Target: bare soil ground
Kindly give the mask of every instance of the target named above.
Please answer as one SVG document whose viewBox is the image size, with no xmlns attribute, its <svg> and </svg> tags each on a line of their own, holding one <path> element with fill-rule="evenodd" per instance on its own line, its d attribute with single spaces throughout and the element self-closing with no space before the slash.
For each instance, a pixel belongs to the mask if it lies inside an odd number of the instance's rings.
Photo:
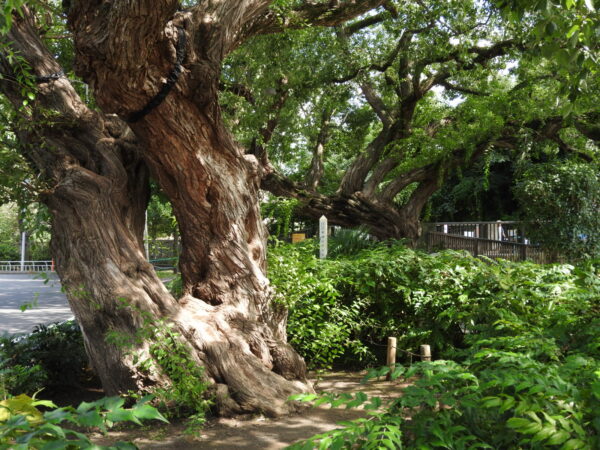
<svg viewBox="0 0 600 450">
<path fill-rule="evenodd" d="M 150 427 L 130 428 L 120 431 L 114 431 L 105 436 L 100 435 L 92 436 L 96 444 L 109 445 L 117 441 L 131 441 L 142 449 L 204 449 L 208 448 L 264 450 L 280 449 L 300 440 L 337 428 L 339 422 L 356 419 L 367 415 L 363 410 L 330 409 L 327 405 L 316 408 L 308 408 L 300 413 L 276 419 L 270 419 L 260 416 L 229 418 L 216 418 L 208 421 L 199 437 L 193 437 L 185 434 L 185 424 L 154 425 Z M 371 396 L 378 396 L 384 398 L 397 397 L 406 384 L 399 381 L 371 381 L 366 384 L 360 384 L 365 372 L 349 373 L 338 372 L 325 374 L 314 380 L 316 392 L 355 392 L 360 390 Z"/>
</svg>

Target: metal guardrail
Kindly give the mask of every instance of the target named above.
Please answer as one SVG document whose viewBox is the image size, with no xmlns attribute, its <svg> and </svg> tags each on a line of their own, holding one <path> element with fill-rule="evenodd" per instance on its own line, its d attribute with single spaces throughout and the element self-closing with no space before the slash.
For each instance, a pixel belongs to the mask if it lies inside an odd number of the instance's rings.
<svg viewBox="0 0 600 450">
<path fill-rule="evenodd" d="M 54 268 L 53 263 L 50 259 L 49 261 L 0 261 L 0 272 L 46 272 L 53 271 Z"/>
<path fill-rule="evenodd" d="M 150 259 L 149 262 L 153 265 L 155 270 L 159 271 L 164 270 L 172 270 L 177 269 L 177 265 L 178 257 L 173 257 L 171 258 L 166 258 Z"/>
</svg>

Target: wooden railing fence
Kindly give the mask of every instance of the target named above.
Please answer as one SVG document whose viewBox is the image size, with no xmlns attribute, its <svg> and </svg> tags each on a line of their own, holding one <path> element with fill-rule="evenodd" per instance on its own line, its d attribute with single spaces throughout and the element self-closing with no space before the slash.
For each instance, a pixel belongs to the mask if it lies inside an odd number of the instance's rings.
<svg viewBox="0 0 600 450">
<path fill-rule="evenodd" d="M 521 223 L 512 221 L 498 221 L 494 222 L 441 222 L 424 224 L 425 243 L 428 251 L 432 251 L 444 249 L 465 250 L 476 256 L 485 256 L 491 258 L 500 258 L 513 261 L 521 261 L 528 260 L 538 263 L 547 263 L 556 262 L 559 258 L 555 255 L 551 254 L 538 245 L 532 245 L 525 235 Z"/>
<path fill-rule="evenodd" d="M 513 221 L 488 221 L 486 222 L 444 222 L 428 223 L 424 224 L 425 231 L 430 231 L 459 236 L 479 238 L 507 242 L 516 242 L 528 244 L 529 242 L 525 235 L 521 222 Z"/>
</svg>

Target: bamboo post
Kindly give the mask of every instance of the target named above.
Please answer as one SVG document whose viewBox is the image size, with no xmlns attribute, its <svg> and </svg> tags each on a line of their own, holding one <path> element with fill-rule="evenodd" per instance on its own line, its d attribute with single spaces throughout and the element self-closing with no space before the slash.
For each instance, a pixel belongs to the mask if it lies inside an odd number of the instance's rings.
<svg viewBox="0 0 600 450">
<path fill-rule="evenodd" d="M 387 365 L 390 369 L 390 372 L 388 373 L 386 378 L 388 381 L 391 380 L 391 375 L 395 368 L 396 359 L 397 339 L 394 337 L 388 337 L 387 352 Z"/>
<path fill-rule="evenodd" d="M 420 346 L 420 350 L 421 360 L 424 361 L 431 361 L 431 350 L 429 345 L 422 345 Z"/>
</svg>

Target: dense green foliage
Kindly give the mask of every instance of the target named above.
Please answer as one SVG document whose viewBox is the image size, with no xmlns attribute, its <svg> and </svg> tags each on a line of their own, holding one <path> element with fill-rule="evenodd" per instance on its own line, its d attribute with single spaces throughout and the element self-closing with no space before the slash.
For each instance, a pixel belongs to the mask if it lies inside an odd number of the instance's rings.
<svg viewBox="0 0 600 450">
<path fill-rule="evenodd" d="M 567 161 L 559 163 L 538 164 L 525 168 L 515 189 L 516 196 L 521 204 L 522 216 L 527 226 L 527 235 L 536 241 L 543 243 L 545 247 L 575 257 L 600 255 L 600 216 L 598 212 L 600 204 L 600 185 L 597 166 L 573 161 Z"/>
<path fill-rule="evenodd" d="M 261 203 L 261 215 L 265 220 L 270 236 L 278 239 L 283 238 L 287 238 L 292 230 L 293 220 L 293 210 L 297 203 L 296 199 L 290 199 L 270 196 L 267 200 Z"/>
<path fill-rule="evenodd" d="M 0 450 L 57 449 L 137 449 L 135 445 L 125 442 L 118 442 L 108 447 L 94 445 L 87 436 L 79 430 L 83 429 L 96 428 L 105 432 L 117 422 L 132 422 L 141 426 L 141 420 L 166 420 L 155 408 L 148 404 L 151 397 L 144 397 L 131 408 L 123 408 L 125 400 L 117 397 L 105 398 L 91 403 L 83 402 L 76 408 L 72 407 L 57 408 L 51 401 L 38 400 L 23 394 L 0 402 Z M 37 407 L 50 409 L 42 413 Z"/>
<path fill-rule="evenodd" d="M 600 418 L 600 265 L 591 261 L 575 267 L 570 265 L 540 265 L 476 259 L 462 253 L 450 252 L 428 255 L 397 245 L 380 244 L 353 254 L 343 253 L 334 259 L 318 260 L 313 240 L 295 245 L 279 245 L 270 249 L 269 270 L 277 292 L 277 300 L 289 306 L 288 338 L 313 367 L 327 367 L 340 363 L 356 366 L 380 365 L 386 337 L 398 336 L 398 349 L 417 353 L 419 344 L 431 344 L 435 362 L 413 364 L 409 354 L 400 353 L 401 362 L 392 376 L 414 380 L 401 396 L 388 402 L 362 394 L 321 397 L 318 403 L 329 402 L 337 406 L 368 406 L 374 415 L 302 444 L 299 448 L 347 448 L 357 444 L 369 449 L 379 446 L 415 448 L 594 448 L 599 444 Z M 157 369 L 177 380 L 173 391 L 157 392 L 164 402 L 183 396 L 195 401 L 187 410 L 192 413 L 198 401 L 206 406 L 204 394 L 181 382 L 194 370 L 183 347 L 178 346 L 176 332 L 148 317 L 139 338 L 151 338 L 150 358 L 138 359 L 150 371 Z M 382 376 L 389 369 L 371 370 L 371 376 Z M 316 400 L 316 396 L 304 396 L 303 400 Z"/>
<path fill-rule="evenodd" d="M 27 234 L 26 241 L 25 260 L 51 260 L 49 242 L 50 238 L 47 209 L 41 205 L 31 206 L 28 208 L 21 208 L 20 214 L 18 204 L 12 203 L 0 205 L 0 260 L 7 261 L 18 261 L 21 257 L 21 231 L 25 230 Z"/>
<path fill-rule="evenodd" d="M 478 303 L 491 300 L 521 303 L 532 283 L 540 283 L 530 293 L 540 298 L 552 294 L 556 283 L 562 282 L 562 269 L 554 268 L 542 269 L 531 263 L 517 264 L 506 262 L 489 263 L 461 253 L 449 252 L 429 255 L 411 250 L 399 245 L 381 245 L 354 255 L 321 261 L 316 257 L 314 243 L 308 242 L 301 245 L 276 247 L 270 251 L 269 275 L 277 290 L 277 299 L 290 307 L 288 330 L 290 340 L 311 364 L 329 366 L 344 355 L 355 363 L 360 360 L 364 363 L 377 361 L 388 336 L 398 336 L 400 348 L 416 352 L 420 344 L 429 343 L 437 355 L 455 348 L 464 347 L 467 330 L 467 319 L 476 321 L 492 317 L 490 305 Z M 521 297 L 516 298 L 513 292 L 522 288 Z"/>
<path fill-rule="evenodd" d="M 87 357 L 85 353 L 81 332 L 77 324 L 73 320 L 61 323 L 45 326 L 39 325 L 30 335 L 17 337 L 0 337 L 0 397 L 25 393 L 30 395 L 43 388 L 55 389 L 70 388 L 83 384 L 90 376 Z"/>
<path fill-rule="evenodd" d="M 309 268 L 310 275 L 301 279 L 315 288 L 302 291 L 301 285 L 290 285 L 289 292 L 298 296 L 292 306 L 291 318 L 296 314 L 294 305 L 312 304 L 314 308 L 337 301 L 330 309 L 356 307 L 355 316 L 348 318 L 339 315 L 327 317 L 339 327 L 353 328 L 362 340 L 394 335 L 399 337 L 399 349 L 416 351 L 417 344 L 430 343 L 437 361 L 398 367 L 394 375 L 415 380 L 400 396 L 386 404 L 377 398 L 369 399 L 363 394 L 322 397 L 317 402 L 353 406 L 366 405 L 376 411 L 370 418 L 347 424 L 344 429 L 317 438 L 297 448 L 349 448 L 357 443 L 363 448 L 401 448 L 597 448 L 600 442 L 600 265 L 589 262 L 580 266 L 539 266 L 535 264 L 483 261 L 455 253 L 424 255 L 405 249 L 382 247 L 345 260 L 327 262 L 328 269 Z M 335 265 L 341 274 L 330 280 L 330 292 L 324 299 L 311 298 Z M 306 328 L 295 328 L 293 318 L 290 322 L 290 338 L 293 343 L 308 344 Z M 324 324 L 317 323 L 310 331 L 319 336 Z M 370 372 L 374 376 L 386 374 L 386 369 Z M 336 349 L 342 344 L 332 341 L 331 346 Z M 315 400 L 316 396 L 304 396 L 304 400 Z M 312 349 L 301 347 L 308 354 Z"/>
<path fill-rule="evenodd" d="M 432 216 L 440 220 L 479 219 L 497 220 L 514 214 L 517 206 L 506 192 L 513 183 L 514 170 L 506 170 L 498 177 L 489 169 L 495 161 L 504 160 L 509 168 L 518 161 L 539 159 L 542 149 L 546 159 L 569 156 L 588 162 L 597 157 L 595 138 L 580 125 L 585 116 L 597 112 L 597 26 L 599 16 L 591 1 L 512 1 L 434 1 L 387 1 L 387 8 L 334 29 L 308 28 L 255 39 L 228 57 L 223 70 L 222 107 L 235 135 L 250 150 L 264 149 L 276 170 L 296 187 L 267 185 L 276 195 L 290 195 L 299 199 L 296 213 L 316 219 L 322 212 L 339 224 L 354 226 L 361 220 L 377 237 L 413 237 L 406 234 L 377 230 L 379 222 L 349 213 L 342 197 L 357 194 L 395 211 L 405 208 L 420 217 L 424 203 L 415 192 L 434 192 L 433 184 L 448 182 L 442 197 L 433 202 Z M 324 197 L 315 196 L 315 191 L 329 198 L 331 209 L 317 210 Z M 485 173 L 463 179 L 462 175 L 474 167 Z"/>
<path fill-rule="evenodd" d="M 20 258 L 19 241 L 19 226 L 16 214 L 13 213 L 13 209 L 8 205 L 0 205 L 0 260 L 16 260 Z"/>
</svg>

